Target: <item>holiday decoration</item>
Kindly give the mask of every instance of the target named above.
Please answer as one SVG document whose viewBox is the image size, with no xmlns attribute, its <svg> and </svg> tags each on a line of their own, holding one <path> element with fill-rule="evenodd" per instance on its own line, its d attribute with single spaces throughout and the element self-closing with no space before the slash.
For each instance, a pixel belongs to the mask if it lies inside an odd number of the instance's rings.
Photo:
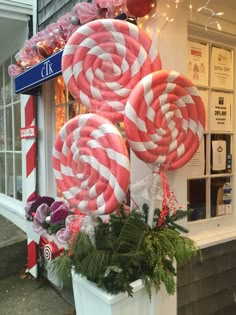
<svg viewBox="0 0 236 315">
<path fill-rule="evenodd" d="M 127 292 L 129 296 L 133 296 L 133 291 L 132 282 L 142 279 L 149 297 L 155 292 L 152 288 L 155 288 L 158 292 L 163 284 L 170 295 L 174 294 L 175 290 L 175 278 L 176 274 L 175 263 L 183 263 L 189 261 L 192 257 L 196 256 L 198 248 L 194 241 L 181 235 L 180 232 L 188 232 L 185 228 L 179 225 L 177 221 L 184 218 L 188 212 L 178 209 L 169 213 L 163 218 L 160 209 L 155 209 L 155 225 L 151 230 L 147 222 L 147 214 L 149 210 L 148 205 L 144 204 L 140 210 L 134 209 L 127 215 L 121 205 L 118 213 L 112 213 L 108 221 L 97 220 L 94 239 L 92 241 L 88 234 L 80 230 L 74 237 L 69 250 L 59 257 L 53 263 L 55 270 L 60 278 L 66 279 L 70 273 L 72 265 L 75 272 L 84 277 L 97 284 L 98 287 L 113 295 L 123 292 Z M 79 294 L 74 298 L 82 303 Z M 158 224 L 161 219 L 163 224 Z"/>
<path fill-rule="evenodd" d="M 189 161 L 197 150 L 204 133 L 205 121 L 205 112 L 204 105 L 200 97 L 197 89 L 189 79 L 177 72 L 164 70 L 151 73 L 140 81 L 130 95 L 125 111 L 125 129 L 128 141 L 132 149 L 137 156 L 152 167 L 153 174 L 152 179 L 148 224 L 152 227 L 156 200 L 155 195 L 159 195 L 159 206 L 163 211 L 168 213 L 168 207 L 163 204 L 162 196 L 166 191 L 161 191 L 163 186 L 163 170 L 168 169 L 173 170 L 181 167 Z M 169 187 L 165 185 L 164 188 Z"/>
<path fill-rule="evenodd" d="M 93 0 L 92 3 L 84 2 L 80 2 L 76 4 L 73 8 L 72 13 L 73 14 L 71 22 L 73 23 L 71 24 L 75 24 L 73 19 L 75 16 L 78 20 L 78 24 L 83 25 L 87 23 L 96 19 L 98 14 L 98 9 L 96 5 L 95 0 Z"/>
<path fill-rule="evenodd" d="M 61 254 L 64 250 L 64 248 L 59 248 L 55 242 L 51 241 L 51 242 L 47 240 L 47 239 L 45 236 L 41 235 L 40 237 L 39 248 L 41 252 L 41 254 L 45 259 L 46 261 L 50 261 L 52 260 Z"/>
<path fill-rule="evenodd" d="M 129 162 L 128 153 L 124 141 L 117 128 L 108 120 L 96 114 L 85 114 L 75 117 L 67 122 L 60 131 L 54 143 L 52 164 L 57 183 L 64 196 L 72 206 L 77 208 L 82 212 L 86 214 L 106 214 L 114 211 L 123 200 L 128 190 L 129 178 Z"/>
<path fill-rule="evenodd" d="M 205 30 L 207 31 L 209 26 L 213 24 L 216 24 L 219 31 L 223 30 L 222 29 L 219 21 L 218 18 L 219 17 L 225 14 L 223 13 L 225 12 L 216 12 L 208 6 L 210 2 L 210 0 L 207 0 L 204 6 L 199 7 L 197 10 L 197 12 L 203 12 L 209 15 L 204 24 L 205 26 Z"/>
<path fill-rule="evenodd" d="M 65 222 L 67 217 L 74 213 L 73 209 L 70 208 L 69 203 L 64 200 L 63 201 L 59 200 L 54 201 L 54 198 L 46 196 L 41 197 L 37 195 L 33 200 L 28 202 L 25 207 L 26 217 L 29 221 L 32 221 L 32 226 L 34 231 L 39 234 L 43 233 L 47 233 L 49 235 L 55 234 L 61 229 L 65 228 Z"/>
<path fill-rule="evenodd" d="M 175 222 L 187 215 L 187 211 L 181 210 L 169 188 L 164 170 L 173 170 L 183 166 L 189 161 L 198 148 L 204 131 L 205 119 L 204 106 L 196 88 L 186 77 L 175 71 L 161 70 L 161 59 L 152 40 L 134 24 L 119 20 L 122 15 L 128 20 L 143 16 L 149 12 L 153 6 L 153 1 L 95 0 L 91 3 L 79 3 L 56 23 L 50 24 L 45 31 L 39 33 L 27 42 L 20 55 L 19 66 L 24 70 L 63 48 L 62 71 L 67 88 L 74 98 L 87 107 L 92 113 L 76 116 L 65 123 L 55 139 L 52 157 L 52 164 L 59 192 L 64 196 L 64 200 L 55 200 L 49 196 L 37 197 L 26 205 L 26 216 L 32 223 L 34 231 L 40 234 L 39 250 L 46 261 L 60 263 L 61 259 L 74 266 L 76 272 L 88 278 L 112 294 L 127 292 L 130 297 L 133 293 L 130 283 L 138 278 L 145 280 L 147 292 L 150 298 L 153 286 L 158 291 L 163 283 L 169 295 L 175 293 L 175 263 L 186 262 L 196 254 L 197 246 L 193 241 L 182 236 L 179 232 L 187 232 L 185 228 Z M 131 149 L 138 157 L 152 168 L 149 204 L 137 209 L 131 209 L 123 203 L 128 199 L 130 172 L 129 157 L 125 141 L 113 123 L 124 121 L 125 136 Z M 31 252 L 35 257 L 36 247 L 32 247 Z M 12 74 L 20 70 L 11 68 Z M 158 194 L 158 207 L 156 204 Z"/>
<path fill-rule="evenodd" d="M 58 25 L 59 25 L 62 31 L 63 37 L 66 43 L 70 37 L 73 33 L 80 25 L 77 17 L 76 19 L 78 23 L 73 23 L 73 18 L 74 16 L 72 12 L 68 12 L 61 16 L 58 21 Z"/>
<path fill-rule="evenodd" d="M 80 229 L 83 221 L 84 215 L 82 214 L 78 215 L 74 214 L 75 215 L 70 215 L 66 217 L 65 224 L 65 228 L 60 229 L 56 234 L 56 238 L 60 244 L 69 244 L 67 243 L 71 240 L 73 233 L 78 232 Z"/>
<path fill-rule="evenodd" d="M 114 18 L 122 13 L 126 11 L 126 1 L 124 0 L 96 0 L 96 4 L 100 14 L 100 18 Z"/>
<path fill-rule="evenodd" d="M 161 69 L 161 63 L 159 54 L 153 46 L 151 40 L 144 33 L 139 31 L 138 27 L 130 23 L 124 21 L 108 19 L 104 19 L 91 22 L 79 28 L 71 37 L 65 47 L 62 58 L 62 71 L 65 82 L 70 92 L 75 99 L 79 100 L 93 112 L 106 117 L 113 121 L 119 121 L 123 120 L 123 115 L 126 102 L 129 95 L 140 79 L 151 72 Z"/>
<path fill-rule="evenodd" d="M 204 105 L 197 89 L 188 78 L 174 71 L 167 71 L 163 70 L 152 73 L 140 81 L 130 95 L 125 111 L 125 130 L 130 146 L 134 152 L 139 158 L 147 163 L 159 165 L 167 169 L 173 170 L 183 166 L 190 160 L 198 148 L 204 132 L 205 122 L 205 114 Z"/>
<path fill-rule="evenodd" d="M 22 162 L 26 165 L 25 169 L 25 173 L 23 177 L 25 181 L 24 186 L 23 200 L 32 205 L 36 197 L 36 138 L 26 138 L 22 140 L 22 152 L 25 152 L 22 156 Z M 22 96 L 21 100 L 21 104 L 24 111 L 23 119 L 22 124 L 25 128 L 35 127 L 35 101 L 34 96 L 30 96 Z M 38 273 L 37 260 L 38 262 L 37 247 L 37 243 L 32 239 L 28 235 L 27 242 L 27 266 L 29 273 L 36 277 L 37 277 Z M 29 206 L 26 213 L 30 210 Z"/>
<path fill-rule="evenodd" d="M 136 17 L 142 17 L 149 13 L 154 4 L 152 3 L 155 1 L 151 0 L 126 0 L 126 2 L 127 8 L 130 14 Z"/>
<path fill-rule="evenodd" d="M 33 221 L 33 228 L 36 233 L 38 233 L 42 231 L 43 229 L 43 224 L 45 221 L 47 217 L 49 211 L 49 207 L 46 203 L 42 203 L 37 209 L 34 216 Z"/>
</svg>

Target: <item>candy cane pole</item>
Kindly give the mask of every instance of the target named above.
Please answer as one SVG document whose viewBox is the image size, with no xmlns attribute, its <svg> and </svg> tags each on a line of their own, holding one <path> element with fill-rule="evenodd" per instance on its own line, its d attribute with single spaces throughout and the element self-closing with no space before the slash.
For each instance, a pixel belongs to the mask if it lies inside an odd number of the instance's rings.
<svg viewBox="0 0 236 315">
<path fill-rule="evenodd" d="M 33 198 L 36 194 L 36 137 L 35 114 L 35 101 L 34 96 L 22 95 L 21 98 L 22 109 L 21 113 L 22 119 L 21 137 L 22 143 L 22 170 L 23 188 L 23 202 L 26 203 Z M 28 255 L 28 271 L 36 278 L 38 274 L 37 259 L 38 261 L 37 252 L 37 244 L 35 241 L 28 237 L 27 241 L 28 245 L 27 247 Z"/>
</svg>

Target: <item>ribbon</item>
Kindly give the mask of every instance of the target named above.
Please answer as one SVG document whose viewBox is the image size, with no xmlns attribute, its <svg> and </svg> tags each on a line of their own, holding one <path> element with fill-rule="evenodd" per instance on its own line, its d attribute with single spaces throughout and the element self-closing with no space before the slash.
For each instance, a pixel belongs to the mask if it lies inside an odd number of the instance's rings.
<svg viewBox="0 0 236 315">
<path fill-rule="evenodd" d="M 64 248 L 58 248 L 58 247 L 54 241 L 51 242 L 46 239 L 47 238 L 42 235 L 40 236 L 39 249 L 41 254 L 45 259 L 46 261 L 50 261 L 54 259 L 60 255 L 64 250 Z"/>
</svg>

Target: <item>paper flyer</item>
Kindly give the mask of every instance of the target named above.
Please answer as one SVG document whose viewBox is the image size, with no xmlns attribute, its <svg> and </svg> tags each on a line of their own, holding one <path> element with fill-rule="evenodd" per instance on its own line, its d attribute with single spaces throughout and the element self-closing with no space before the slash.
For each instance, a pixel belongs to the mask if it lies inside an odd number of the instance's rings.
<svg viewBox="0 0 236 315">
<path fill-rule="evenodd" d="M 233 62 L 233 51 L 216 47 L 212 47 L 211 54 L 211 86 L 213 87 L 225 89 L 233 89 L 234 79 L 233 73 L 234 69 Z"/>
<path fill-rule="evenodd" d="M 217 92 L 212 92 L 211 96 L 210 117 L 211 117 L 210 122 L 210 127 L 211 131 L 223 131 L 228 132 L 232 131 L 232 120 L 233 96 L 231 93 Z"/>
<path fill-rule="evenodd" d="M 197 85 L 209 86 L 208 85 L 208 80 L 209 66 L 208 68 L 209 60 L 209 51 L 208 44 L 196 42 L 194 41 L 188 41 L 188 64 L 187 75 L 192 82 Z"/>
<path fill-rule="evenodd" d="M 204 142 L 205 139 L 203 138 L 198 149 L 192 158 L 186 165 L 185 167 L 187 168 L 188 178 L 192 178 L 197 177 L 204 176 L 205 165 L 205 161 L 204 156 L 205 156 L 204 151 L 205 143 L 204 145 L 205 140 Z"/>
<path fill-rule="evenodd" d="M 214 171 L 218 171 L 225 170 L 226 168 L 226 141 L 222 140 L 215 140 L 217 141 L 212 141 L 212 170 Z"/>
</svg>

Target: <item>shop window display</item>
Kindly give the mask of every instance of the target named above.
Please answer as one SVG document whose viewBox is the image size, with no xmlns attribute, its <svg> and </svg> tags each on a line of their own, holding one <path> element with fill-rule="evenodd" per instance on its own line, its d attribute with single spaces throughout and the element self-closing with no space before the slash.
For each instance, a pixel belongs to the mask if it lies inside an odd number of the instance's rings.
<svg viewBox="0 0 236 315">
<path fill-rule="evenodd" d="M 189 176 L 188 181 L 188 203 L 191 210 L 188 219 L 190 221 L 194 221 L 212 218 L 232 214 L 232 184 L 233 170 L 232 166 L 233 156 L 233 103 L 234 93 L 233 89 L 234 83 L 233 73 L 234 55 L 234 49 L 222 47 L 209 42 L 204 42 L 196 39 L 188 41 L 188 74 L 193 80 L 198 87 L 205 105 L 207 115 L 206 128 L 202 150 L 202 162 L 203 166 L 196 176 Z"/>
<path fill-rule="evenodd" d="M 55 116 L 55 134 L 58 134 L 63 125 L 69 120 L 78 115 L 83 114 L 88 112 L 87 108 L 81 104 L 75 101 L 75 100 L 69 92 L 65 85 L 64 81 L 61 75 L 54 80 L 54 88 L 55 94 L 54 94 Z M 58 196 L 62 197 L 62 194 L 60 192 L 59 188 L 57 188 L 57 192 Z"/>
<path fill-rule="evenodd" d="M 61 128 L 65 123 L 65 122 L 79 114 L 83 114 L 88 112 L 87 108 L 74 100 L 74 99 L 66 88 L 64 82 L 63 78 L 60 76 L 54 80 L 55 97 L 54 95 L 55 113 L 55 135 L 56 133 L 57 135 Z"/>
</svg>

